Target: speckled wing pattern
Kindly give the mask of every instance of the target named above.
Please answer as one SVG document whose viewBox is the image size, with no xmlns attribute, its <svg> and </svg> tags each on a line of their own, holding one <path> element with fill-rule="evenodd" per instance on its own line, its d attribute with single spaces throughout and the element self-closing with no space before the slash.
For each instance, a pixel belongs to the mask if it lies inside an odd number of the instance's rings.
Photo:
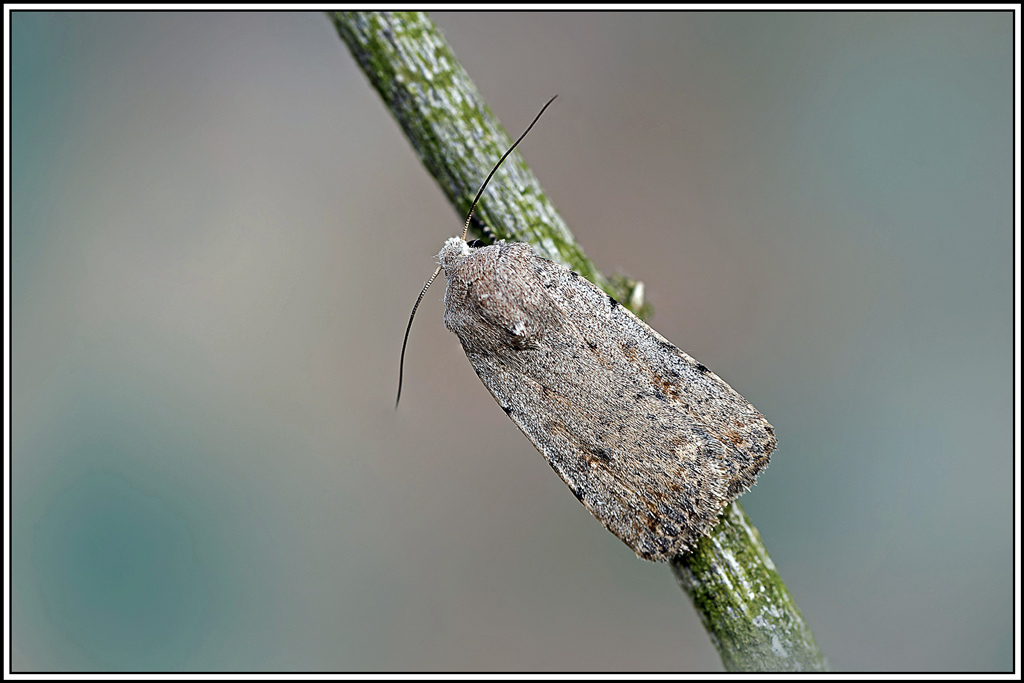
<svg viewBox="0 0 1024 683">
<path fill-rule="evenodd" d="M 457 334 L 474 369 L 494 398 L 539 450 L 587 509 L 642 558 L 657 561 L 688 551 L 701 536 L 709 533 L 725 505 L 752 485 L 776 446 L 772 427 L 755 408 L 717 376 L 635 317 L 632 313 L 577 273 L 537 256 L 527 243 L 502 243 L 473 249 L 458 237 L 447 241 L 438 258 L 449 282 L 445 296 L 445 325 Z"/>
</svg>

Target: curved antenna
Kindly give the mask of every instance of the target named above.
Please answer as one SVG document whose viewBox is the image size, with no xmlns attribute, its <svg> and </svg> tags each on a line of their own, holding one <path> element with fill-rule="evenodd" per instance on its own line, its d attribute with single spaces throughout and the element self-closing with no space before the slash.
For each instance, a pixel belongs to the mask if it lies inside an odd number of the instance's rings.
<svg viewBox="0 0 1024 683">
<path fill-rule="evenodd" d="M 462 236 L 463 242 L 468 232 L 468 227 L 476 205 L 488 183 L 498 168 L 502 163 L 531 130 L 544 112 L 557 96 L 556 94 L 547 102 L 524 132 L 502 156 L 485 179 L 472 203 L 467 217 Z M 400 368 L 398 388 L 395 407 L 397 409 L 400 400 L 404 367 L 404 356 L 414 316 L 427 290 L 442 269 L 439 265 L 422 289 L 413 307 L 404 337 L 400 361 Z"/>
<path fill-rule="evenodd" d="M 404 337 L 400 361 L 400 370 L 398 388 L 395 407 L 397 410 L 401 394 L 404 365 L 404 357 L 413 319 L 422 299 L 431 283 L 432 283 L 441 270 L 441 266 L 438 266 L 421 291 L 413 307 Z"/>
<path fill-rule="evenodd" d="M 466 221 L 462 238 L 464 241 L 468 233 L 468 227 L 476 205 L 488 183 L 498 168 L 502 163 L 530 131 L 550 104 L 557 98 L 557 93 L 545 104 L 535 118 L 523 133 L 504 154 L 490 172 L 481 186 L 471 205 Z"/>
</svg>

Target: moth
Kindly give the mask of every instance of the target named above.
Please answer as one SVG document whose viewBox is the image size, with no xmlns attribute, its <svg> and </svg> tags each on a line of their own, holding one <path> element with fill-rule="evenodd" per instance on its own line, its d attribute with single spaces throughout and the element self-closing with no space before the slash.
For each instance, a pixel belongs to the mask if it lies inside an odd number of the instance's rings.
<svg viewBox="0 0 1024 683">
<path fill-rule="evenodd" d="M 543 455 L 581 503 L 612 533 L 644 560 L 659 561 L 687 552 L 714 527 L 725 505 L 749 488 L 767 465 L 776 442 L 772 425 L 746 400 L 710 370 L 668 341 L 610 296 L 576 272 L 536 255 L 529 244 L 500 241 L 490 245 L 465 241 L 469 218 L 462 236 L 448 239 L 438 255 L 439 266 L 416 300 L 403 343 L 399 396 L 405 347 L 415 312 L 427 288 L 441 270 L 447 279 L 444 323 L 459 339 L 472 366 L 497 403 Z M 470 209 L 469 217 L 494 172 L 540 118 L 553 97 L 488 175 Z"/>
</svg>

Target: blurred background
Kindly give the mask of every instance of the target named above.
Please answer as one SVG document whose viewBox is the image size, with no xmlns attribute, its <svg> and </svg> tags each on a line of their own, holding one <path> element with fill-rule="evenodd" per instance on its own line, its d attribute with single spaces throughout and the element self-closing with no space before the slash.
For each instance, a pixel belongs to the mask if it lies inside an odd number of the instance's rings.
<svg viewBox="0 0 1024 683">
<path fill-rule="evenodd" d="M 315 13 L 18 13 L 11 17 L 12 663 L 14 670 L 471 670 L 632 671 L 722 670 L 717 654 L 666 565 L 643 562 L 592 518 L 490 397 L 442 321 L 443 281 L 428 292 L 411 335 L 403 403 L 394 411 L 400 346 L 410 309 L 443 241 L 462 227 L 325 16 Z M 1012 13 L 712 13 L 439 13 L 432 15 L 497 115 L 517 135 L 551 94 L 560 96 L 520 149 L 587 252 L 606 273 L 623 272 L 645 281 L 655 328 L 728 381 L 772 421 L 780 442 L 771 465 L 742 500 L 823 650 L 837 670 L 1000 671 L 1013 666 L 1013 17 Z"/>
</svg>

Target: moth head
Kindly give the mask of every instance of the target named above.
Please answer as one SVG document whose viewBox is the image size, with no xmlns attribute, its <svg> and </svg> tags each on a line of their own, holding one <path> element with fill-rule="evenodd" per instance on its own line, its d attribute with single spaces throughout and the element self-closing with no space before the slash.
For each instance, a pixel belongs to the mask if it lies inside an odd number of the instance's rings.
<svg viewBox="0 0 1024 683">
<path fill-rule="evenodd" d="M 464 239 L 457 237 L 450 237 L 445 243 L 437 257 L 438 263 L 447 275 L 451 270 L 460 261 L 471 254 L 471 248 Z"/>
</svg>

